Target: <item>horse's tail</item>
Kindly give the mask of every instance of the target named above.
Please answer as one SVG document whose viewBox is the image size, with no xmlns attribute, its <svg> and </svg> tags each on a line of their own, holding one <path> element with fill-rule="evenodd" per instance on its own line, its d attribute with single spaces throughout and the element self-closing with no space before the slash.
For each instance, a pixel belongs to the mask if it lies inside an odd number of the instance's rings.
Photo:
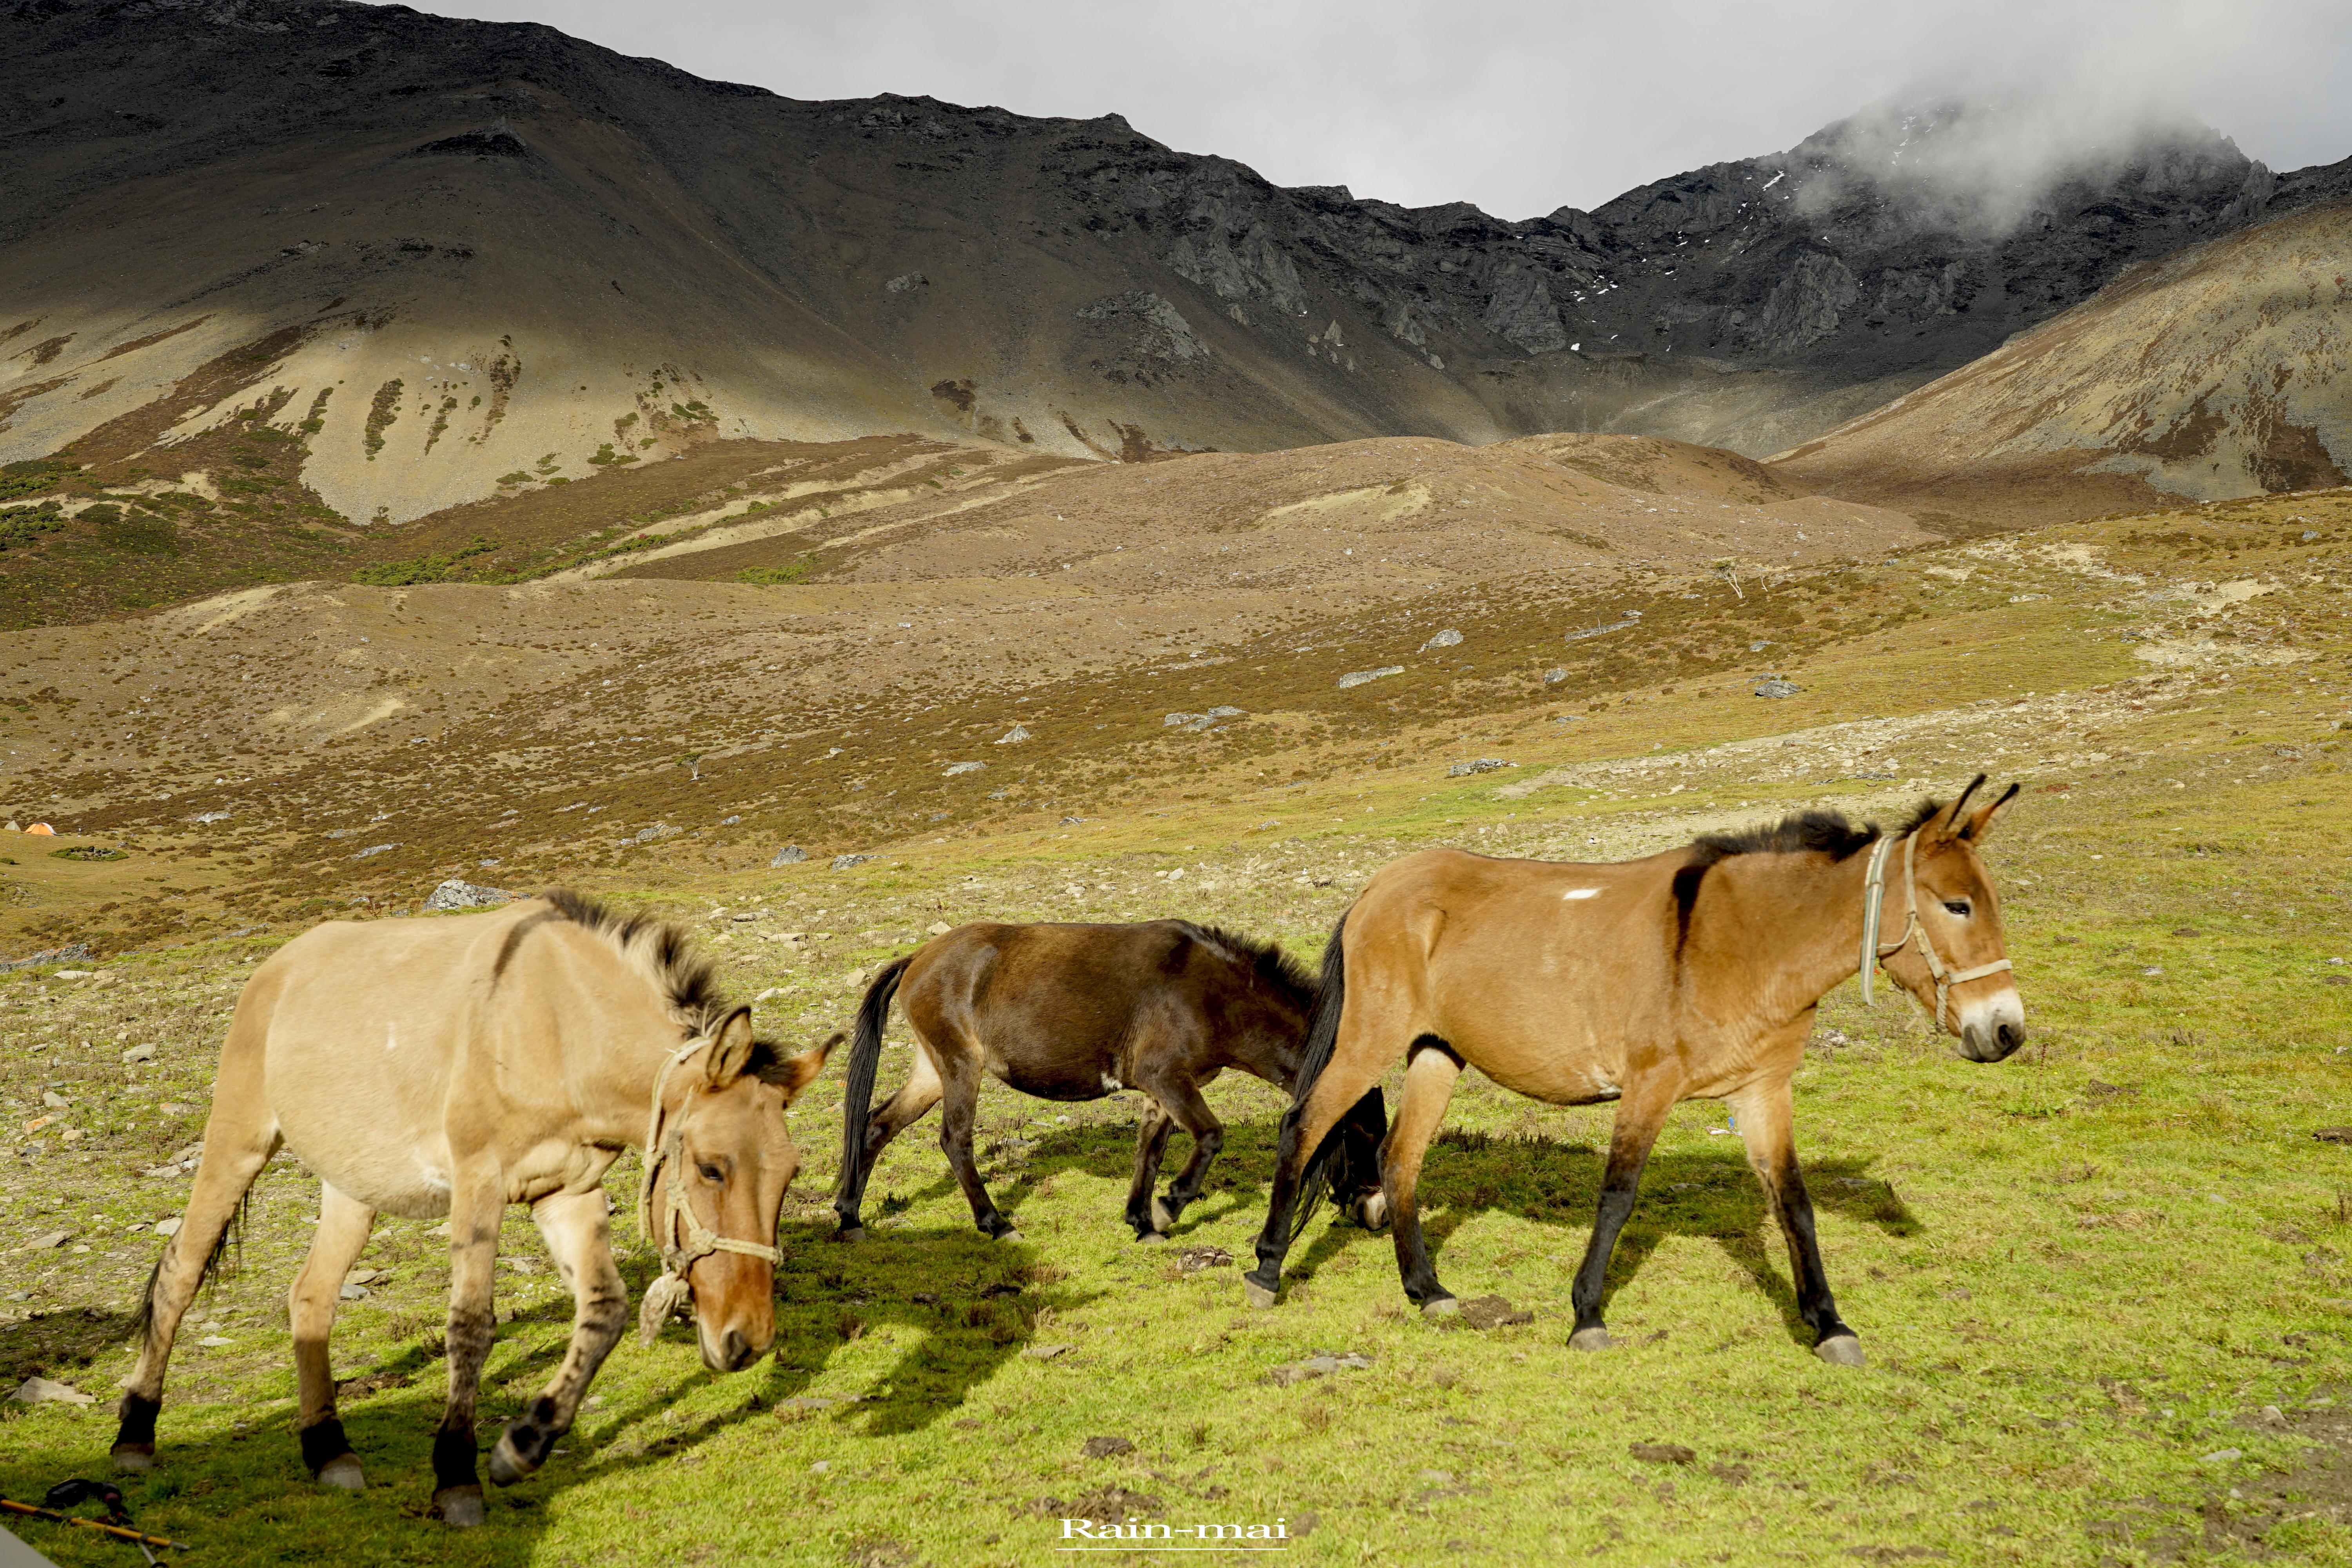
<svg viewBox="0 0 2352 1568">
<path fill-rule="evenodd" d="M 1336 924 L 1323 955 L 1320 985 L 1294 1090 L 1293 1107 L 1301 1115 L 1334 1052 L 1345 1004 L 1345 914 Z M 1333 1161 L 1345 1145 L 1343 1135 L 1368 1108 L 1385 1123 L 1376 1087 L 1348 1115 L 1338 1121 L 1308 1158 L 1303 1169 L 1285 1237 L 1293 1242 L 1331 1188 Z"/>
<path fill-rule="evenodd" d="M 885 966 L 867 988 L 856 1019 L 844 1087 L 842 1164 L 836 1207 L 845 1203 L 855 1204 L 858 1174 L 871 1117 L 871 1102 L 888 1012 L 905 971 L 914 955 L 910 954 Z M 840 1210 L 846 1220 L 854 1208 Z"/>
<path fill-rule="evenodd" d="M 239 1198 L 207 1254 L 197 1276 L 200 1284 L 212 1285 L 236 1273 L 241 1263 L 243 1223 L 250 1199 L 250 1189 Z M 138 1303 L 129 1326 L 129 1338 L 142 1346 L 152 1331 L 155 1310 L 154 1299 L 168 1247 L 161 1252 L 140 1292 Z"/>
</svg>

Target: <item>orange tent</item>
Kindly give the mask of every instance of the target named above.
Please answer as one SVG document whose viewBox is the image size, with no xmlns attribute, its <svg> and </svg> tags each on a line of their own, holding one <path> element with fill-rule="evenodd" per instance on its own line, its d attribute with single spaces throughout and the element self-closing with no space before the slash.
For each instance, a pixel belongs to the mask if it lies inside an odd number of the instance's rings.
<svg viewBox="0 0 2352 1568">
<path fill-rule="evenodd" d="M 27 836 L 55 836 L 55 829 L 47 823 L 36 823 L 24 830 Z"/>
</svg>

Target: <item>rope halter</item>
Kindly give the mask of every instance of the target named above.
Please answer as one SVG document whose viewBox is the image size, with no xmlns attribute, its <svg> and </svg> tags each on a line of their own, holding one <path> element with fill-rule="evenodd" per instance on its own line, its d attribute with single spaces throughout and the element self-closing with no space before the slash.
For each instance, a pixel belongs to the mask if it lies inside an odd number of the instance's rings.
<svg viewBox="0 0 2352 1568">
<path fill-rule="evenodd" d="M 664 1092 L 671 1070 L 713 1042 L 706 1038 L 691 1041 L 665 1060 L 654 1081 L 645 1149 L 645 1164 L 638 1194 L 639 1226 L 646 1239 L 660 1247 L 666 1272 L 648 1286 L 640 1310 L 640 1342 L 652 1343 L 663 1323 L 693 1295 L 687 1270 L 701 1258 L 724 1250 L 766 1260 L 773 1268 L 782 1262 L 779 1247 L 722 1236 L 704 1225 L 681 1194 L 682 1183 L 673 1178 L 666 1186 L 664 1211 L 658 1232 L 650 1218 L 653 1190 L 664 1166 L 683 1163 L 683 1116 L 673 1122 L 665 1111 Z M 674 1239 L 683 1233 L 682 1245 Z"/>
<path fill-rule="evenodd" d="M 1875 1006 L 1872 981 L 1881 960 L 1910 942 L 1919 950 L 1937 987 L 1936 1023 L 1940 1029 L 1953 1026 L 1946 1022 L 1949 992 L 1956 985 L 2013 969 L 2007 957 L 1961 971 L 1949 971 L 1929 938 L 1920 915 L 1919 892 L 1916 878 L 1916 830 L 1904 837 L 1904 878 L 1908 901 L 1905 931 L 1892 942 L 1882 944 L 1878 940 L 1883 912 L 1885 865 L 1895 842 L 1882 836 L 1873 848 L 1866 873 L 1860 956 L 1860 986 L 1864 1005 Z"/>
</svg>

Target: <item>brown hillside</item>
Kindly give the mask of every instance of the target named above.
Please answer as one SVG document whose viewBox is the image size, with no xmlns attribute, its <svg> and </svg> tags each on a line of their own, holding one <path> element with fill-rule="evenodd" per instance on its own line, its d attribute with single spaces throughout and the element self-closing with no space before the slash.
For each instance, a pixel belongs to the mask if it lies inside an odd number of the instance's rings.
<svg viewBox="0 0 2352 1568">
<path fill-rule="evenodd" d="M 1970 365 L 1772 460 L 1773 471 L 1795 482 L 1980 526 L 2342 485 L 2352 463 L 2352 204 L 2335 204 L 2273 222 L 2140 268 L 2092 300 Z"/>
</svg>

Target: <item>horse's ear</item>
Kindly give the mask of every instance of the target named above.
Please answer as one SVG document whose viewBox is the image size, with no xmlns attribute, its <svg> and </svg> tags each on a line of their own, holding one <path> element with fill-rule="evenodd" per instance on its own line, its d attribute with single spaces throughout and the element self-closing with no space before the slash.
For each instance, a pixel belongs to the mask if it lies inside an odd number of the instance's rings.
<svg viewBox="0 0 2352 1568">
<path fill-rule="evenodd" d="M 832 1051 L 848 1038 L 845 1033 L 837 1031 L 819 1045 L 788 1058 L 777 1059 L 763 1047 L 763 1060 L 755 1069 L 758 1077 L 764 1082 L 782 1090 L 788 1106 L 820 1075 Z"/>
<path fill-rule="evenodd" d="M 1996 799 L 1979 809 L 1959 830 L 1958 836 L 1960 839 L 1979 844 L 1986 835 L 1996 814 L 2021 792 L 2021 784 L 2013 782 L 2009 788 Z"/>
<path fill-rule="evenodd" d="M 713 1042 L 706 1056 L 706 1082 L 713 1089 L 725 1089 L 736 1081 L 750 1066 L 757 1045 L 752 1034 L 750 1006 L 737 1006 L 711 1032 Z"/>
</svg>

